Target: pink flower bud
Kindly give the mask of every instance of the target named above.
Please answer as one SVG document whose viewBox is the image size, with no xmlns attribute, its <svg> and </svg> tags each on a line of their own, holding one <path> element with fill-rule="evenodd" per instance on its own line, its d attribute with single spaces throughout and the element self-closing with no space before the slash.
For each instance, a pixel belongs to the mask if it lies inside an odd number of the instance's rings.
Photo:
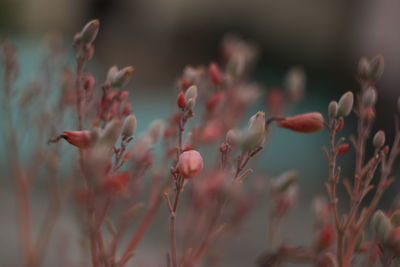
<svg viewBox="0 0 400 267">
<path fill-rule="evenodd" d="M 177 104 L 180 109 L 184 109 L 186 105 L 185 96 L 185 95 L 182 91 L 180 92 L 179 93 L 177 99 Z"/>
<path fill-rule="evenodd" d="M 319 233 L 316 240 L 314 244 L 315 248 L 317 251 L 321 251 L 326 249 L 330 247 L 334 242 L 335 236 L 334 231 L 334 227 L 333 229 L 332 225 L 326 225 Z"/>
<path fill-rule="evenodd" d="M 77 147 L 81 148 L 85 148 L 89 147 L 91 138 L 91 132 L 89 131 L 64 131 L 62 135 L 60 136 L 63 138 L 69 143 Z"/>
<path fill-rule="evenodd" d="M 290 117 L 286 117 L 285 119 L 278 121 L 278 125 L 283 128 L 289 129 L 297 132 L 304 133 L 311 133 L 319 131 L 324 128 L 324 122 L 323 118 L 321 114 L 317 112 L 313 112 L 309 113 L 306 113 Z"/>
<path fill-rule="evenodd" d="M 344 155 L 345 154 L 349 151 L 350 147 L 350 145 L 348 144 L 343 144 L 339 146 L 337 155 L 340 156 Z"/>
<path fill-rule="evenodd" d="M 210 63 L 209 68 L 209 77 L 212 82 L 215 86 L 218 86 L 222 81 L 222 76 L 219 67 L 216 63 L 212 62 L 214 63 Z"/>
<path fill-rule="evenodd" d="M 84 81 L 83 86 L 86 91 L 88 91 L 93 88 L 95 83 L 95 79 L 94 79 L 93 75 L 86 75 Z"/>
<path fill-rule="evenodd" d="M 221 103 L 225 96 L 225 93 L 223 92 L 217 92 L 208 99 L 206 103 L 206 107 L 209 112 L 211 112 L 215 110 L 219 105 Z"/>
<path fill-rule="evenodd" d="M 132 111 L 132 104 L 130 103 L 125 103 L 124 107 L 123 105 L 122 114 L 124 116 L 128 116 Z"/>
<path fill-rule="evenodd" d="M 189 150 L 191 151 L 186 151 L 184 152 L 180 155 L 179 160 L 177 166 L 178 169 L 180 174 L 184 176 L 184 178 L 193 178 L 197 176 L 201 171 L 203 167 L 203 160 L 201 155 L 198 151 L 194 150 Z"/>
<path fill-rule="evenodd" d="M 129 94 L 129 92 L 124 90 L 125 91 L 121 91 L 119 94 L 119 101 L 123 101 L 128 98 Z"/>
</svg>

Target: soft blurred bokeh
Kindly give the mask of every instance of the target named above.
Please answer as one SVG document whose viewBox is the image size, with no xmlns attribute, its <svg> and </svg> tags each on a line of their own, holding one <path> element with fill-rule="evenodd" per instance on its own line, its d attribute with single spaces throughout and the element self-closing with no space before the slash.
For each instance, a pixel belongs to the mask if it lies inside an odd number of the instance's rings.
<svg viewBox="0 0 400 267">
<path fill-rule="evenodd" d="M 125 1 L 120 0 L 1 0 L 0 5 L 0 37 L 9 39 L 18 49 L 21 66 L 21 79 L 30 82 L 38 72 L 30 72 L 40 60 L 40 45 L 48 34 L 58 34 L 62 39 L 62 44 L 69 52 L 70 64 L 73 64 L 72 38 L 85 22 L 97 17 L 101 22 L 101 29 L 95 44 L 96 48 L 95 57 L 88 66 L 101 82 L 110 65 L 134 65 L 135 73 L 129 89 L 133 103 L 133 111 L 138 116 L 139 131 L 144 130 L 153 118 L 166 118 L 173 107 L 176 80 L 186 65 L 206 65 L 211 61 L 219 61 L 220 41 L 226 33 L 233 33 L 257 43 L 262 54 L 252 75 L 265 89 L 282 86 L 285 75 L 290 67 L 297 65 L 303 68 L 307 77 L 307 99 L 290 112 L 320 111 L 325 114 L 327 105 L 331 99 L 337 99 L 346 90 L 358 90 L 355 76 L 358 60 L 363 55 L 371 57 L 381 53 L 385 59 L 385 71 L 378 85 L 380 93 L 377 106 L 376 129 L 386 128 L 389 140 L 393 135 L 392 119 L 400 83 L 400 77 L 397 73 L 400 67 L 400 33 L 398 29 L 400 2 L 387 0 L 347 1 L 286 0 L 272 1 L 200 0 L 196 1 L 170 0 Z M 327 176 L 327 166 L 321 149 L 327 142 L 327 134 L 323 132 L 312 135 L 299 135 L 282 130 L 274 130 L 263 154 L 256 162 L 256 166 L 273 176 L 289 169 L 299 169 L 301 197 L 300 203 L 285 224 L 284 237 L 294 243 L 307 245 L 311 242 L 310 201 L 314 196 L 325 193 L 323 184 Z M 224 266 L 254 266 L 255 259 L 268 247 L 267 232 L 268 197 L 252 215 L 243 234 L 234 245 L 232 256 Z M 18 244 L 15 225 L 15 202 L 12 185 L 0 171 L 2 180 L 0 190 L 0 266 L 18 266 Z M 146 259 L 154 259 L 155 265 L 164 259 L 164 255 L 154 255 L 154 251 L 166 251 L 165 244 L 167 224 L 163 217 L 167 216 L 164 209 L 139 250 L 137 264 Z M 72 240 L 77 227 L 73 212 L 64 214 L 58 225 L 60 236 L 64 235 L 66 244 Z M 349 152 L 340 162 L 350 174 L 353 152 Z M 65 250 L 66 255 L 75 255 L 79 250 L 58 242 L 52 245 Z M 389 205 L 396 193 L 397 183 L 383 200 L 383 205 Z M 34 208 L 40 215 L 46 199 L 35 198 Z M 265 95 L 250 112 L 265 108 Z M 4 168 L 7 151 L 3 151 L 0 167 Z M 348 128 L 350 134 L 352 119 Z"/>
</svg>

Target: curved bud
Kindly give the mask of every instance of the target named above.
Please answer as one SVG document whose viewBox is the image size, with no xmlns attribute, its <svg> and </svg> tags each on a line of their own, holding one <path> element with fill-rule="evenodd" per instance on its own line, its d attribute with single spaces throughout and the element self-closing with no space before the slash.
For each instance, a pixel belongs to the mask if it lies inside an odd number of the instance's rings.
<svg viewBox="0 0 400 267">
<path fill-rule="evenodd" d="M 385 132 L 381 130 L 379 131 L 374 135 L 373 140 L 373 146 L 377 149 L 382 148 L 385 143 Z"/>
<path fill-rule="evenodd" d="M 153 142 L 153 143 L 157 143 L 161 138 L 163 135 L 165 127 L 164 123 L 162 120 L 158 119 L 159 120 L 154 120 L 151 124 L 148 130 L 148 133 L 151 138 L 152 138 Z"/>
<path fill-rule="evenodd" d="M 375 105 L 377 99 L 377 95 L 376 91 L 373 87 L 369 87 L 365 92 L 363 96 L 363 104 L 367 107 L 371 107 Z"/>
<path fill-rule="evenodd" d="M 193 110 L 196 104 L 196 99 L 194 98 L 190 98 L 192 99 L 187 100 L 185 110 L 189 110 L 187 111 Z"/>
<path fill-rule="evenodd" d="M 110 66 L 110 70 L 109 68 L 106 78 L 107 76 L 107 80 L 110 84 L 111 82 L 114 78 L 115 76 L 118 72 L 119 71 L 117 66 L 115 65 L 111 67 Z"/>
<path fill-rule="evenodd" d="M 135 133 L 137 127 L 137 123 L 136 116 L 132 114 L 132 115 L 127 116 L 124 121 L 122 128 L 122 133 L 121 135 L 125 138 L 127 138 L 131 136 Z"/>
<path fill-rule="evenodd" d="M 359 62 L 358 67 L 358 73 L 361 78 L 367 78 L 368 76 L 370 65 L 369 61 L 366 57 L 362 57 Z"/>
<path fill-rule="evenodd" d="M 338 113 L 338 103 L 336 101 L 332 101 L 329 103 L 328 110 L 328 115 L 330 119 L 332 119 L 336 117 Z"/>
<path fill-rule="evenodd" d="M 209 64 L 209 77 L 212 83 L 216 86 L 218 86 L 222 81 L 222 76 L 221 72 L 217 63 L 213 62 Z"/>
<path fill-rule="evenodd" d="M 183 91 L 179 92 L 177 99 L 177 104 L 180 109 L 184 109 L 186 105 L 185 96 L 183 92 L 181 92 Z"/>
<path fill-rule="evenodd" d="M 277 121 L 278 125 L 283 128 L 289 129 L 297 132 L 304 133 L 311 133 L 316 132 L 322 130 L 324 126 L 324 122 L 323 117 L 320 112 L 309 112 L 311 113 L 306 113 L 290 117 L 286 117 L 285 119 Z"/>
<path fill-rule="evenodd" d="M 341 116 L 345 117 L 349 115 L 351 113 L 353 106 L 354 100 L 354 96 L 352 92 L 350 91 L 349 91 L 344 94 L 343 94 L 338 103 L 338 115 Z"/>
<path fill-rule="evenodd" d="M 368 75 L 370 79 L 376 80 L 380 78 L 383 72 L 384 68 L 384 59 L 382 55 L 378 55 L 373 59 L 371 60 L 370 65 L 369 71 Z"/>
<path fill-rule="evenodd" d="M 193 178 L 197 176 L 201 171 L 203 167 L 203 160 L 201 155 L 198 151 L 194 150 L 190 150 L 182 153 L 179 158 L 177 166 L 179 173 L 185 178 Z"/>
<path fill-rule="evenodd" d="M 116 72 L 115 72 L 110 81 L 111 81 L 111 85 L 114 87 L 122 87 L 126 85 L 130 80 L 132 76 L 134 69 L 132 66 L 128 66 Z"/>
<path fill-rule="evenodd" d="M 77 147 L 82 148 L 86 148 L 90 146 L 91 142 L 91 132 L 89 131 L 64 131 L 62 135 L 59 136 L 62 138 L 63 138 L 69 143 Z"/>
<path fill-rule="evenodd" d="M 84 43 L 87 44 L 91 44 L 95 39 L 97 35 L 99 30 L 100 22 L 98 19 L 95 19 L 87 23 L 78 35 L 79 40 Z"/>
</svg>

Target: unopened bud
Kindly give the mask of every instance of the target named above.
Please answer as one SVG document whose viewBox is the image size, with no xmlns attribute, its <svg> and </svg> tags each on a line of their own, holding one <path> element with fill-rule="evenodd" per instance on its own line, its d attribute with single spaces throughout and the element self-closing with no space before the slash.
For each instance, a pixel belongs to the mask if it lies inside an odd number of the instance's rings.
<svg viewBox="0 0 400 267">
<path fill-rule="evenodd" d="M 351 112 L 353 107 L 354 99 L 353 93 L 349 91 L 344 94 L 343 94 L 338 103 L 338 115 L 341 116 L 345 117 L 349 115 Z"/>
<path fill-rule="evenodd" d="M 189 110 L 187 111 L 193 110 L 196 104 L 196 99 L 194 98 L 189 99 L 186 103 L 186 105 L 185 110 Z"/>
<path fill-rule="evenodd" d="M 328 115 L 330 119 L 332 119 L 336 117 L 338 113 L 338 103 L 336 101 L 332 101 L 329 103 L 328 110 Z"/>
<path fill-rule="evenodd" d="M 184 109 L 186 105 L 185 96 L 183 92 L 181 92 L 183 91 L 179 92 L 177 99 L 177 104 L 180 109 Z"/>
<path fill-rule="evenodd" d="M 124 121 L 122 128 L 122 133 L 121 135 L 125 138 L 127 138 L 131 136 L 135 133 L 137 127 L 137 123 L 136 116 L 132 114 L 132 115 L 127 116 Z"/>
<path fill-rule="evenodd" d="M 282 174 L 277 178 L 274 180 L 273 184 L 273 188 L 281 193 L 284 192 L 297 180 L 298 176 L 298 172 L 293 170 L 292 171 L 288 171 Z"/>
<path fill-rule="evenodd" d="M 392 231 L 393 227 L 389 218 L 380 210 L 379 210 L 374 213 L 374 214 L 371 220 L 371 228 L 373 232 L 380 241 L 380 242 L 385 243 L 389 236 L 390 236 L 390 232 Z"/>
<path fill-rule="evenodd" d="M 215 110 L 221 103 L 223 100 L 225 96 L 225 93 L 221 91 L 216 93 L 209 98 L 206 103 L 207 110 L 211 112 Z"/>
<path fill-rule="evenodd" d="M 257 147 L 262 146 L 265 140 L 265 113 L 263 112 L 257 112 L 256 114 L 251 117 L 249 121 L 249 125 L 247 129 L 243 135 L 241 139 L 241 144 L 243 149 L 246 150 L 252 149 Z"/>
<path fill-rule="evenodd" d="M 377 98 L 377 94 L 375 89 L 371 87 L 369 87 L 365 92 L 363 96 L 363 104 L 367 107 L 371 107 L 375 105 Z"/>
<path fill-rule="evenodd" d="M 121 121 L 117 119 L 114 119 L 107 124 L 102 133 L 99 139 L 99 143 L 103 145 L 105 145 L 111 148 L 114 146 L 118 139 L 121 134 Z"/>
<path fill-rule="evenodd" d="M 114 87 L 122 87 L 126 85 L 128 83 L 132 76 L 134 69 L 132 66 L 128 66 L 114 73 L 114 74 L 111 78 L 111 85 Z"/>
<path fill-rule="evenodd" d="M 197 96 L 197 86 L 193 85 L 194 86 L 190 86 L 185 93 L 185 99 L 187 103 L 190 99 L 192 99 L 196 100 Z"/>
<path fill-rule="evenodd" d="M 359 62 L 358 67 L 358 73 L 360 77 L 364 79 L 368 78 L 368 76 L 370 64 L 367 58 L 366 57 L 362 57 Z"/>
<path fill-rule="evenodd" d="M 218 65 L 217 64 L 217 63 L 212 62 L 214 63 L 210 63 L 209 68 L 209 77 L 212 82 L 215 86 L 218 86 L 222 81 L 222 75 Z"/>
<path fill-rule="evenodd" d="M 179 173 L 185 178 L 193 178 L 197 176 L 201 171 L 203 167 L 203 160 L 201 155 L 198 151 L 194 150 L 190 150 L 182 153 L 179 158 L 177 166 Z"/>
<path fill-rule="evenodd" d="M 373 140 L 373 146 L 377 149 L 381 148 L 385 143 L 385 132 L 381 130 L 379 131 L 374 135 Z"/>
<path fill-rule="evenodd" d="M 86 44 L 91 44 L 95 39 L 97 35 L 99 30 L 100 22 L 98 19 L 95 19 L 87 23 L 78 35 L 78 39 L 82 42 Z"/>
<path fill-rule="evenodd" d="M 228 131 L 226 135 L 226 142 L 229 146 L 234 147 L 240 142 L 240 134 L 237 130 L 233 129 L 232 129 Z"/>
<path fill-rule="evenodd" d="M 343 144 L 339 146 L 337 155 L 340 156 L 341 156 L 345 154 L 349 151 L 350 145 L 348 144 Z"/>
<path fill-rule="evenodd" d="M 277 121 L 278 125 L 283 128 L 289 129 L 297 132 L 304 133 L 311 133 L 316 132 L 322 130 L 324 126 L 324 122 L 323 117 L 319 112 L 313 112 L 309 113 L 306 113 L 290 117 L 286 117 L 285 119 Z"/>
<path fill-rule="evenodd" d="M 164 133 L 165 126 L 163 121 L 158 119 L 158 120 L 153 121 L 150 126 L 148 132 L 149 136 L 152 138 L 153 142 L 153 143 L 157 143 L 160 140 Z"/>
<path fill-rule="evenodd" d="M 63 138 L 69 143 L 77 147 L 82 148 L 86 148 L 90 146 L 91 142 L 91 132 L 89 131 L 64 131 L 62 135 L 59 137 Z"/>
</svg>

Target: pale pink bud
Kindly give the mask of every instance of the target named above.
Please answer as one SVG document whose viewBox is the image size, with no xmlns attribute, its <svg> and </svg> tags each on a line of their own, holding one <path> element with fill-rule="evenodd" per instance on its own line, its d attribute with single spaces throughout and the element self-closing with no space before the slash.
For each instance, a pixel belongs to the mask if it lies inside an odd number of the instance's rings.
<svg viewBox="0 0 400 267">
<path fill-rule="evenodd" d="M 221 91 L 222 92 L 218 92 L 213 95 L 207 100 L 206 105 L 207 110 L 211 112 L 215 110 L 221 103 L 223 100 L 225 96 L 225 93 Z"/>
<path fill-rule="evenodd" d="M 101 134 L 99 141 L 100 144 L 111 148 L 114 146 L 118 139 L 121 133 L 121 121 L 117 119 L 115 119 L 108 123 Z"/>
<path fill-rule="evenodd" d="M 110 84 L 111 82 L 114 78 L 118 71 L 118 67 L 114 65 L 115 66 L 110 67 L 110 68 L 107 74 L 107 80 Z"/>
<path fill-rule="evenodd" d="M 286 118 L 277 122 L 279 126 L 288 129 L 298 132 L 303 133 L 311 133 L 319 131 L 324 128 L 324 122 L 323 118 L 321 114 L 317 112 L 312 112 L 310 113 L 306 113 L 290 117 L 286 117 Z"/>
<path fill-rule="evenodd" d="M 234 147 L 239 143 L 240 143 L 240 132 L 234 129 L 232 129 L 228 131 L 226 135 L 226 142 L 229 146 Z"/>
<path fill-rule="evenodd" d="M 153 145 L 153 141 L 151 137 L 147 135 L 140 137 L 129 152 L 125 155 L 125 160 L 132 158 L 134 160 L 139 162 L 145 160 L 149 155 L 151 149 Z"/>
<path fill-rule="evenodd" d="M 368 107 L 371 107 L 375 105 L 377 98 L 377 94 L 375 88 L 371 87 L 369 87 L 365 92 L 363 96 L 363 104 Z"/>
<path fill-rule="evenodd" d="M 343 94 L 338 103 L 338 115 L 341 116 L 345 117 L 349 115 L 351 112 L 353 107 L 354 99 L 353 93 L 350 91 L 349 91 L 344 94 Z"/>
<path fill-rule="evenodd" d="M 335 101 L 331 101 L 328 107 L 328 115 L 330 119 L 332 119 L 336 117 L 338 113 L 338 103 Z"/>
<path fill-rule="evenodd" d="M 64 131 L 62 135 L 60 136 L 63 138 L 69 143 L 77 147 L 82 148 L 86 148 L 90 146 L 91 136 L 91 132 L 89 131 Z"/>
<path fill-rule="evenodd" d="M 197 93 L 197 86 L 193 85 L 194 86 L 189 87 L 185 93 L 185 100 L 186 102 L 190 100 L 191 99 L 197 100 L 196 99 L 198 94 Z"/>
<path fill-rule="evenodd" d="M 122 87 L 126 85 L 130 80 L 132 76 L 134 69 L 132 66 L 128 66 L 116 72 L 113 76 L 111 80 L 111 85 L 114 87 Z"/>
<path fill-rule="evenodd" d="M 125 118 L 122 128 L 122 133 L 121 135 L 125 138 L 132 136 L 135 132 L 136 131 L 137 123 L 136 116 L 134 115 L 130 115 Z"/>
<path fill-rule="evenodd" d="M 179 159 L 177 166 L 179 173 L 185 178 L 193 178 L 197 176 L 201 171 L 203 167 L 203 160 L 201 155 L 198 151 L 194 150 L 184 151 L 180 156 Z"/>
<path fill-rule="evenodd" d="M 373 146 L 377 149 L 381 148 L 385 143 L 385 132 L 381 130 L 379 131 L 374 135 L 373 142 Z"/>
<path fill-rule="evenodd" d="M 94 19 L 86 24 L 79 34 L 77 38 L 82 42 L 86 44 L 91 44 L 95 39 L 99 30 L 100 22 L 98 19 Z"/>
<path fill-rule="evenodd" d="M 297 171 L 291 170 L 293 171 L 288 171 L 282 174 L 277 178 L 274 180 L 273 184 L 273 188 L 278 191 L 280 192 L 284 192 L 297 180 L 298 176 L 298 175 Z"/>
</svg>

